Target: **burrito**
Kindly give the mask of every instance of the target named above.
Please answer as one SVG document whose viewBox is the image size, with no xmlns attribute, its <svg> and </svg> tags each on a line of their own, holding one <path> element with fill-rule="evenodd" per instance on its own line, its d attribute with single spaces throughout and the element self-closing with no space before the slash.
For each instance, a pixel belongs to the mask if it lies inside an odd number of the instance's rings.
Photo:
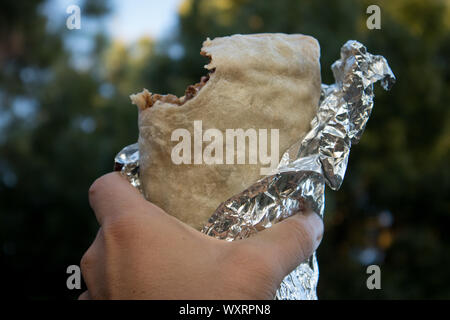
<svg viewBox="0 0 450 320">
<path fill-rule="evenodd" d="M 139 147 L 140 161 L 139 174 L 144 196 L 170 214 L 197 229 L 201 229 L 221 203 L 244 190 L 274 170 L 277 166 L 283 153 L 294 143 L 301 140 L 311 128 L 311 122 L 317 111 L 321 89 L 320 66 L 320 50 L 318 42 L 313 37 L 297 34 L 276 34 L 235 35 L 205 40 L 200 53 L 210 59 L 205 68 L 209 71 L 198 83 L 187 87 L 184 96 L 154 94 L 147 90 L 131 96 L 132 103 L 138 106 Z"/>
</svg>

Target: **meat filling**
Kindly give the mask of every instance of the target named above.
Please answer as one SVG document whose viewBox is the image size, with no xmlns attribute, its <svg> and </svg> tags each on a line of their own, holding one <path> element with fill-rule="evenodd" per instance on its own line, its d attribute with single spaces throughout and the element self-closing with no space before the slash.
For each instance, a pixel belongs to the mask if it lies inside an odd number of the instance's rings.
<svg viewBox="0 0 450 320">
<path fill-rule="evenodd" d="M 145 94 L 144 99 L 145 97 L 145 108 L 151 107 L 158 101 L 173 104 L 180 106 L 195 97 L 195 96 L 203 87 L 207 83 L 210 78 L 210 74 L 214 73 L 215 69 L 211 69 L 207 75 L 201 77 L 201 81 L 193 85 L 190 85 L 186 88 L 184 96 L 178 97 L 172 94 L 163 95 L 159 94 Z M 211 62 L 211 57 L 205 53 L 201 51 L 201 55 L 208 57 Z"/>
</svg>

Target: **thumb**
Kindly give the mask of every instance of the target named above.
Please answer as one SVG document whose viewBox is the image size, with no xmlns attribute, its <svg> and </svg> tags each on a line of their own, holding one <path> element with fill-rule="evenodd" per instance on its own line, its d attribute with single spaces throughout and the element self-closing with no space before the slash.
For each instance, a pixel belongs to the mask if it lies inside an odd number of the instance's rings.
<svg viewBox="0 0 450 320">
<path fill-rule="evenodd" d="M 149 207 L 149 202 L 140 194 L 138 190 L 131 185 L 119 172 L 113 172 L 102 176 L 95 181 L 91 186 L 89 190 L 89 201 L 92 208 L 100 225 L 102 225 L 109 220 L 111 220 L 120 216 L 137 214 L 143 210 L 141 209 Z"/>
<path fill-rule="evenodd" d="M 270 228 L 264 230 L 247 239 L 247 241 L 252 242 L 256 246 L 255 250 L 261 250 L 274 259 L 281 267 L 283 273 L 287 275 L 301 263 L 311 256 L 313 252 L 317 249 L 321 241 L 323 233 L 323 222 L 320 216 L 314 212 L 309 211 L 307 212 L 300 212 L 280 222 L 275 224 Z"/>
</svg>

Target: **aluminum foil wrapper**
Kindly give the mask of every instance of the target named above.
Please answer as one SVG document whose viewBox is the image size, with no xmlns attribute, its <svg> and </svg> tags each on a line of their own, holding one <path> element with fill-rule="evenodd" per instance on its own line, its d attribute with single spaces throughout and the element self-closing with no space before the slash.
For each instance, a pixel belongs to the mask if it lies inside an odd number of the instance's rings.
<svg viewBox="0 0 450 320">
<path fill-rule="evenodd" d="M 230 241 L 249 237 L 254 233 L 267 228 L 301 210 L 313 210 L 323 218 L 325 200 L 325 185 L 336 191 L 342 184 L 347 166 L 349 154 L 352 143 L 357 143 L 361 137 L 372 110 L 374 97 L 373 84 L 380 80 L 383 88 L 387 90 L 395 83 L 395 77 L 384 57 L 368 53 L 366 47 L 356 41 L 350 40 L 342 46 L 340 59 L 331 66 L 336 84 L 322 86 L 321 98 L 317 113 L 311 124 L 310 132 L 286 151 L 283 155 L 275 173 L 258 181 L 249 188 L 220 204 L 201 231 L 207 235 Z M 319 273 L 315 252 L 308 260 L 301 264 L 283 279 L 275 298 L 283 300 L 317 300 L 316 289 Z M 140 189 L 139 174 L 139 150 L 137 143 L 124 148 L 115 158 L 115 169 L 121 171 L 136 188 Z"/>
</svg>

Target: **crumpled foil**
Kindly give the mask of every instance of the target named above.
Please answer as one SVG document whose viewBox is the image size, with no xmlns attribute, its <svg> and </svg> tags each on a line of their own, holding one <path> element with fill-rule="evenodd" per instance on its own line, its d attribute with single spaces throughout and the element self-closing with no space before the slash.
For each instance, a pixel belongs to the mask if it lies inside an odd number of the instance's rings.
<svg viewBox="0 0 450 320">
<path fill-rule="evenodd" d="M 267 228 L 301 210 L 312 210 L 323 217 L 325 200 L 325 184 L 336 191 L 342 184 L 347 166 L 349 154 L 352 143 L 357 143 L 361 137 L 372 110 L 374 97 L 373 84 L 380 80 L 383 88 L 387 90 L 395 83 L 395 77 L 384 57 L 368 53 L 366 47 L 356 41 L 350 40 L 342 46 L 340 59 L 331 66 L 336 83 L 332 85 L 322 85 L 321 98 L 317 113 L 311 124 L 311 129 L 307 135 L 288 149 L 283 155 L 275 173 L 260 180 L 247 189 L 219 205 L 202 230 L 205 234 L 221 239 L 231 241 L 248 237 L 254 233 Z M 276 293 L 276 299 L 287 300 L 317 300 L 316 288 L 319 274 L 316 253 L 285 277 Z M 115 169 L 121 171 L 136 188 L 140 189 L 139 174 L 139 150 L 137 143 L 124 148 L 115 158 Z"/>
</svg>

